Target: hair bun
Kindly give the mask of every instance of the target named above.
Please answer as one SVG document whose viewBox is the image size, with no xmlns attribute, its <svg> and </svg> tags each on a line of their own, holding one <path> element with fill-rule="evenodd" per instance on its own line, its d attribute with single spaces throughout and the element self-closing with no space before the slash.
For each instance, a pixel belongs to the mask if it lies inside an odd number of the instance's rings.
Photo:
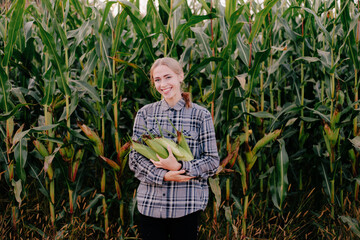
<svg viewBox="0 0 360 240">
<path fill-rule="evenodd" d="M 189 108 L 191 107 L 191 96 L 189 92 L 184 92 L 181 94 L 183 99 L 184 99 L 186 107 Z"/>
</svg>

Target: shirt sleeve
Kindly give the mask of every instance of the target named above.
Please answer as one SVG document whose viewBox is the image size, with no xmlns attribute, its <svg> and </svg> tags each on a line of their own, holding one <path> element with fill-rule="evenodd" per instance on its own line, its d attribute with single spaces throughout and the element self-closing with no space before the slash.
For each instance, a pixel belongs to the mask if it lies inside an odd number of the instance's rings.
<svg viewBox="0 0 360 240">
<path fill-rule="evenodd" d="M 209 112 L 206 113 L 201 125 L 200 130 L 199 136 L 200 152 L 200 158 L 193 159 L 192 161 L 183 161 L 182 164 L 183 165 L 182 169 L 186 170 L 187 175 L 188 175 L 205 179 L 214 175 L 218 169 L 220 160 L 218 154 L 214 126 L 211 116 Z"/>
<path fill-rule="evenodd" d="M 129 168 L 135 173 L 135 177 L 141 181 L 141 182 L 145 182 L 151 184 L 156 184 L 160 185 L 163 184 L 164 175 L 168 172 L 164 169 L 156 168 L 152 162 L 148 159 L 134 150 L 131 150 L 129 157 Z M 140 139 L 141 135 L 147 130 L 145 129 L 146 123 L 145 112 L 142 108 L 137 114 L 135 120 L 133 130 L 133 134 L 132 139 L 136 141 Z"/>
</svg>

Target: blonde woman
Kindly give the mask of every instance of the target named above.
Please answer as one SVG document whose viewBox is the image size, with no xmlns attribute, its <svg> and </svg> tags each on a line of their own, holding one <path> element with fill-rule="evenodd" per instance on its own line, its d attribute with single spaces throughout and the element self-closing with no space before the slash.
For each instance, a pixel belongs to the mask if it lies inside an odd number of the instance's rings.
<svg viewBox="0 0 360 240">
<path fill-rule="evenodd" d="M 162 96 L 162 100 L 146 105 L 139 110 L 136 116 L 133 129 L 133 140 L 139 140 L 143 134 L 147 134 L 147 130 L 154 135 L 160 135 L 161 131 L 164 136 L 175 141 L 175 137 L 168 132 L 176 133 L 170 121 L 188 137 L 187 142 L 194 156 L 193 161 L 177 161 L 169 148 L 169 157 L 156 162 L 141 155 L 133 150 L 130 154 L 129 165 L 135 176 L 140 182 L 137 192 L 137 205 L 139 212 L 139 230 L 141 238 L 145 240 L 178 240 L 193 240 L 197 239 L 199 219 L 201 213 L 207 205 L 209 192 L 207 181 L 208 177 L 214 175 L 219 165 L 219 159 L 212 117 L 208 110 L 190 101 L 188 93 L 183 93 L 181 87 L 184 80 L 184 73 L 181 66 L 174 58 L 161 58 L 155 61 L 150 71 L 150 77 L 153 85 Z"/>
</svg>

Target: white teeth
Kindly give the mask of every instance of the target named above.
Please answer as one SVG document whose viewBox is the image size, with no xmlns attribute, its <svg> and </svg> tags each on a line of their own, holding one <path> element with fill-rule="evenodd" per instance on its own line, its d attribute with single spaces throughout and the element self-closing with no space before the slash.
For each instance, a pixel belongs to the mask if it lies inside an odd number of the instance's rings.
<svg viewBox="0 0 360 240">
<path fill-rule="evenodd" d="M 166 93 L 170 92 L 171 88 L 164 88 L 166 89 L 162 89 L 162 92 L 166 94 Z"/>
</svg>

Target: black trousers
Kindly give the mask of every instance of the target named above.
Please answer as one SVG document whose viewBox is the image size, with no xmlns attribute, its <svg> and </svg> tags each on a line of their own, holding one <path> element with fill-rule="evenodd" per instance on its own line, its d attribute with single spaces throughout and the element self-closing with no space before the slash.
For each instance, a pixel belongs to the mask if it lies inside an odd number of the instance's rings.
<svg viewBox="0 0 360 240">
<path fill-rule="evenodd" d="M 165 219 L 149 217 L 144 215 L 140 214 L 139 219 L 139 228 L 140 236 L 142 240 L 195 240 L 197 239 L 198 231 L 199 219 L 201 211 L 198 211 L 182 217 L 178 218 L 171 218 Z"/>
</svg>

